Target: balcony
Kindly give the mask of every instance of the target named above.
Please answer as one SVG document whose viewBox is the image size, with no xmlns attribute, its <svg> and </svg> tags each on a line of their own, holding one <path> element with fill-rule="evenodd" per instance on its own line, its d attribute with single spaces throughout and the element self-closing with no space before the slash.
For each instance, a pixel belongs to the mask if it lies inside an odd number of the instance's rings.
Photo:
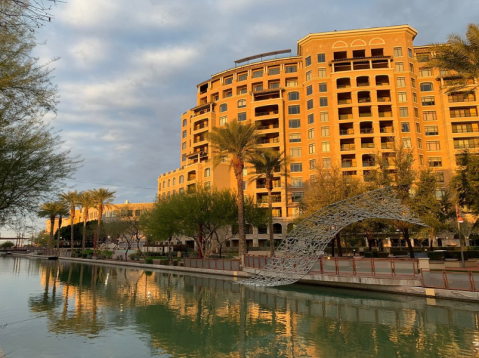
<svg viewBox="0 0 479 358">
<path fill-rule="evenodd" d="M 348 151 L 355 150 L 355 144 L 344 144 L 340 146 L 341 150 L 342 151 Z"/>
<path fill-rule="evenodd" d="M 337 79 L 336 85 L 337 83 L 337 89 L 351 88 L 351 83 L 350 78 L 339 78 L 341 79 Z"/>
<path fill-rule="evenodd" d="M 350 128 L 346 129 L 340 129 L 340 135 L 354 135 L 354 130 L 353 128 Z"/>
<path fill-rule="evenodd" d="M 381 149 L 386 150 L 393 150 L 394 148 L 394 142 L 388 141 L 386 142 L 381 142 Z"/>
<path fill-rule="evenodd" d="M 373 134 L 374 132 L 373 128 L 360 128 L 360 134 Z"/>
<path fill-rule="evenodd" d="M 276 124 L 262 125 L 258 125 L 257 128 L 259 130 L 266 130 L 275 129 L 279 128 L 279 123 L 274 123 Z"/>
<path fill-rule="evenodd" d="M 266 144 L 279 143 L 280 139 L 279 141 L 279 135 L 278 137 L 268 138 L 264 138 L 259 140 L 259 143 L 262 144 Z"/>
<path fill-rule="evenodd" d="M 356 167 L 356 161 L 350 160 L 344 160 L 346 161 L 342 161 L 341 166 L 343 168 L 349 168 Z"/>
<path fill-rule="evenodd" d="M 385 134 L 390 134 L 394 133 L 393 127 L 380 127 L 380 133 Z"/>
<path fill-rule="evenodd" d="M 376 166 L 376 164 L 374 160 L 363 160 L 362 165 L 364 167 L 372 167 Z"/>
<path fill-rule="evenodd" d="M 208 123 L 207 121 L 196 125 L 193 127 L 193 131 L 195 131 L 195 132 L 200 130 L 208 128 Z"/>
<path fill-rule="evenodd" d="M 370 142 L 365 142 L 367 143 L 361 143 L 361 148 L 364 149 L 374 149 L 374 143 Z"/>
</svg>

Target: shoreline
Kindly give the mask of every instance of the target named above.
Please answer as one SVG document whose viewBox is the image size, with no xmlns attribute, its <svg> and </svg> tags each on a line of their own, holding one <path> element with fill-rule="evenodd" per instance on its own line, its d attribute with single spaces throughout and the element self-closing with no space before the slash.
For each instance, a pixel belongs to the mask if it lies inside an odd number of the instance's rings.
<svg viewBox="0 0 479 358">
<path fill-rule="evenodd" d="M 323 275 L 319 274 L 307 274 L 297 283 L 315 286 L 321 286 L 355 290 L 378 292 L 403 295 L 410 295 L 427 298 L 428 304 L 435 305 L 435 299 L 441 299 L 479 303 L 479 292 L 425 288 L 417 285 L 421 281 L 416 278 L 386 278 L 351 276 Z M 59 257 L 60 260 L 83 263 L 96 264 L 144 269 L 151 269 L 170 272 L 181 273 L 201 274 L 202 275 L 230 277 L 235 281 L 239 278 L 248 278 L 259 272 L 261 269 L 246 268 L 241 271 L 232 271 L 198 268 L 191 268 L 180 266 L 173 266 L 117 261 L 96 260 L 79 258 Z M 12 254 L 14 256 L 42 259 L 41 255 L 25 254 L 19 254 Z"/>
</svg>

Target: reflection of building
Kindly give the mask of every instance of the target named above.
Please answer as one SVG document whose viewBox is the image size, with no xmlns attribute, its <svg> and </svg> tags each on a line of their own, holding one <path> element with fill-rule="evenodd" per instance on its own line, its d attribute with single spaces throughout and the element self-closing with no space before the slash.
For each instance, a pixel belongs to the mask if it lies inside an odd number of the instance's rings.
<svg viewBox="0 0 479 358">
<path fill-rule="evenodd" d="M 476 91 L 473 84 L 456 93 L 446 94 L 443 89 L 452 74 L 429 69 L 424 65 L 428 60 L 430 48 L 426 46 L 413 46 L 417 31 L 408 25 L 310 34 L 298 41 L 296 56 L 262 60 L 269 55 L 282 55 L 285 51 L 261 55 L 237 61 L 234 68 L 219 72 L 197 86 L 197 105 L 181 115 L 181 167 L 158 176 L 158 193 L 160 198 L 184 191 L 192 190 L 198 185 L 235 188 L 234 176 L 227 162 L 213 168 L 211 147 L 206 135 L 210 130 L 236 118 L 241 121 L 251 120 L 256 123 L 261 135 L 261 146 L 285 152 L 290 158 L 288 178 L 276 176 L 273 192 L 275 227 L 275 233 L 284 233 L 288 222 L 298 214 L 298 204 L 303 196 L 303 185 L 313 177 L 317 166 L 327 168 L 333 165 L 340 166 L 345 177 L 364 177 L 377 166 L 376 155 L 380 155 L 390 163 L 390 172 L 394 172 L 392 157 L 395 145 L 400 143 L 413 152 L 415 169 L 430 167 L 436 172 L 439 184 L 437 191 L 438 197 L 442 195 L 446 183 L 456 165 L 456 156 L 462 149 L 479 149 L 479 125 Z M 245 169 L 245 190 L 261 205 L 266 205 L 267 195 L 263 180 L 248 183 L 252 169 Z M 252 233 L 261 235 L 267 233 L 256 229 Z"/>
<path fill-rule="evenodd" d="M 144 211 L 152 208 L 154 204 L 152 203 L 130 203 L 127 201 L 123 204 L 114 204 L 104 208 L 102 219 L 103 222 L 111 222 L 125 217 L 134 218 L 140 217 L 140 216 Z M 98 220 L 98 210 L 95 208 L 89 208 L 87 221 L 94 221 Z M 83 222 L 84 211 L 77 209 L 75 212 L 74 224 L 81 223 Z M 65 227 L 71 225 L 71 219 L 67 217 L 62 219 L 62 223 L 61 227 Z M 50 232 L 50 220 L 45 220 L 46 226 L 46 233 Z M 56 218 L 54 225 L 54 233 L 58 228 L 59 218 Z"/>
</svg>

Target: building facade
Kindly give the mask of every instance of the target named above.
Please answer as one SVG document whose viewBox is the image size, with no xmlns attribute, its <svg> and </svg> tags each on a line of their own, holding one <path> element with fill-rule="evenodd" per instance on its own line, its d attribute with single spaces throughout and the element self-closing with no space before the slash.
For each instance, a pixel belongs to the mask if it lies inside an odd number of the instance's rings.
<svg viewBox="0 0 479 358">
<path fill-rule="evenodd" d="M 299 213 L 298 206 L 304 195 L 303 187 L 315 174 L 316 168 L 340 167 L 344 176 L 365 177 L 376 166 L 375 159 L 378 153 L 386 159 L 394 154 L 395 144 L 410 149 L 414 157 L 414 169 L 431 168 L 437 173 L 438 181 L 437 196 L 441 195 L 447 182 L 456 166 L 456 156 L 464 149 L 479 149 L 479 124 L 477 96 L 474 83 L 456 93 L 446 93 L 447 81 L 453 74 L 427 68 L 424 64 L 429 60 L 430 47 L 413 45 L 417 30 L 407 25 L 309 34 L 297 42 L 297 55 L 242 64 L 271 54 L 264 54 L 238 61 L 236 67 L 218 73 L 197 86 L 197 105 L 181 115 L 181 149 L 180 168 L 158 176 L 158 198 L 193 189 L 198 185 L 235 189 L 234 175 L 227 162 L 213 167 L 211 147 L 206 135 L 212 129 L 236 118 L 240 121 L 252 120 L 259 128 L 262 146 L 285 152 L 290 159 L 287 179 L 278 173 L 273 190 L 275 233 L 285 233 L 287 224 Z M 245 168 L 245 194 L 254 197 L 257 203 L 267 206 L 267 192 L 263 181 L 249 182 L 252 170 Z M 251 232 L 257 238 L 266 233 L 255 230 Z"/>
</svg>

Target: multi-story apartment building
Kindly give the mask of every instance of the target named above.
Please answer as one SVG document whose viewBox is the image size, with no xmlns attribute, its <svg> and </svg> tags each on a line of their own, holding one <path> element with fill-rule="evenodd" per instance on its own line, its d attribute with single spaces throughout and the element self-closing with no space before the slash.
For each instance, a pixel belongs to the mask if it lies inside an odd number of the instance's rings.
<svg viewBox="0 0 479 358">
<path fill-rule="evenodd" d="M 288 51 L 264 54 L 237 61 L 235 67 L 218 73 L 198 85 L 197 106 L 181 115 L 181 167 L 158 177 L 158 194 L 160 198 L 201 185 L 223 188 L 235 188 L 234 176 L 227 162 L 214 167 L 212 163 L 212 151 L 206 135 L 212 129 L 236 118 L 240 121 L 253 120 L 261 133 L 261 145 L 285 152 L 290 158 L 287 178 L 278 175 L 275 181 L 274 200 L 275 233 L 286 232 L 285 224 L 298 214 L 298 203 L 303 197 L 303 185 L 314 176 L 317 167 L 339 166 L 345 176 L 364 176 L 376 166 L 375 158 L 378 153 L 386 158 L 393 154 L 394 143 L 400 143 L 413 152 L 415 169 L 430 167 L 436 171 L 439 181 L 438 196 L 456 166 L 456 156 L 462 149 L 479 149 L 479 121 L 475 86 L 464 88 L 458 93 L 446 93 L 446 80 L 453 75 L 425 67 L 430 49 L 427 45 L 414 47 L 413 41 L 418 32 L 409 25 L 310 34 L 298 41 L 296 56 L 262 60 L 269 55 L 283 54 Z M 263 181 L 249 182 L 251 171 L 245 168 L 245 191 L 260 203 L 266 203 L 266 191 Z M 250 230 L 256 239 L 266 238 L 265 231 Z"/>
</svg>

